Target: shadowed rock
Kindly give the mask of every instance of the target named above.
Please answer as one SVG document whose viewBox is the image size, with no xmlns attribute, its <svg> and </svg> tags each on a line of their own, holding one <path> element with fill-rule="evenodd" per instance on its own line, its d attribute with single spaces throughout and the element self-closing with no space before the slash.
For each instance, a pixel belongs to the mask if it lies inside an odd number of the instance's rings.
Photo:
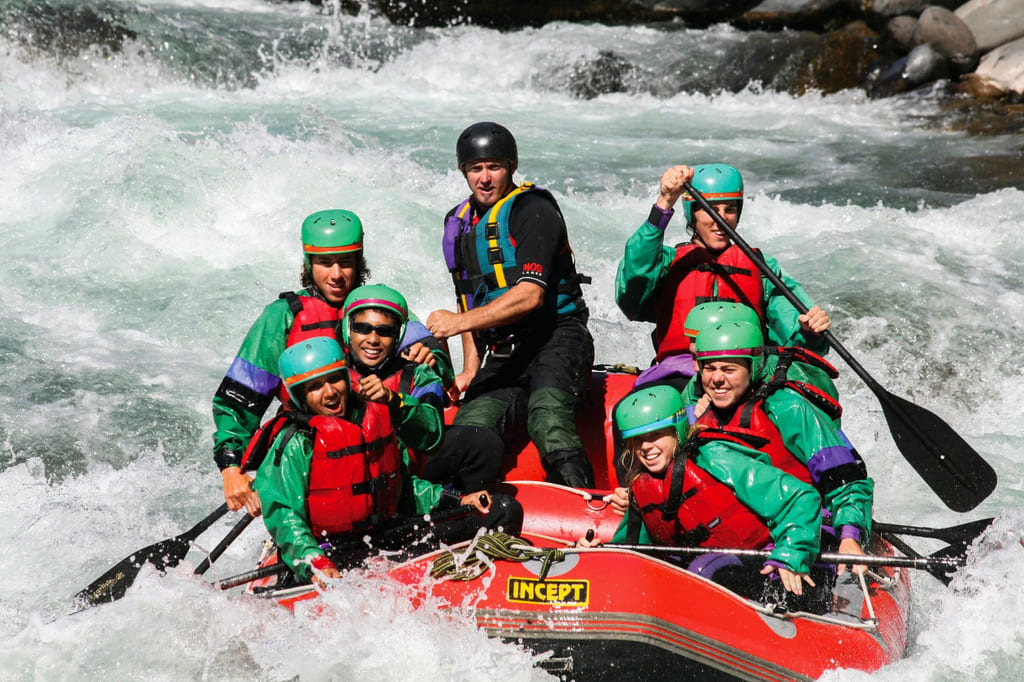
<svg viewBox="0 0 1024 682">
<path fill-rule="evenodd" d="M 470 24 L 506 30 L 527 27 L 537 27 L 553 21 L 598 22 L 610 25 L 665 21 L 681 18 L 689 27 L 703 27 L 732 19 L 756 4 L 756 0 L 561 0 L 557 2 L 524 2 L 520 0 L 459 0 L 452 2 L 437 0 L 367 0 L 369 8 L 397 24 L 412 26 L 447 26 L 461 24 Z"/>
<path fill-rule="evenodd" d="M 99 5 L 95 7 L 79 7 L 68 5 L 53 5 L 43 2 L 34 2 L 21 7 L 9 7 L 0 10 L 0 33 L 30 49 L 64 58 L 72 58 L 89 49 L 97 48 L 105 55 L 122 52 L 124 41 L 136 38 L 137 34 L 124 25 L 120 16 L 121 9 L 108 5 Z"/>
<path fill-rule="evenodd" d="M 961 4 L 961 0 L 860 0 L 861 8 L 865 15 L 874 18 L 884 20 L 903 15 L 917 17 L 927 8 L 931 6 L 938 6 L 950 9 L 954 9 Z"/>
<path fill-rule="evenodd" d="M 780 30 L 788 28 L 818 31 L 819 32 L 840 26 L 857 17 L 857 11 L 845 0 L 765 0 L 736 19 L 732 23 L 738 27 L 748 29 Z"/>
<path fill-rule="evenodd" d="M 632 89 L 629 84 L 637 70 L 631 63 L 609 51 L 601 51 L 597 59 L 584 61 L 575 65 L 570 76 L 569 92 L 575 97 L 582 99 L 592 99 L 600 95 L 621 92 L 627 92 Z"/>
<path fill-rule="evenodd" d="M 907 56 L 897 60 L 876 76 L 869 78 L 866 88 L 868 95 L 873 98 L 887 97 L 912 90 L 922 85 L 948 76 L 948 63 L 946 58 L 928 45 L 924 44 L 914 48 Z"/>
<path fill-rule="evenodd" d="M 856 22 L 841 29 L 821 36 L 814 54 L 800 71 L 792 92 L 801 95 L 813 90 L 825 93 L 832 93 L 851 88 L 861 87 L 864 74 L 880 56 L 876 48 L 878 36 L 862 22 Z"/>
</svg>

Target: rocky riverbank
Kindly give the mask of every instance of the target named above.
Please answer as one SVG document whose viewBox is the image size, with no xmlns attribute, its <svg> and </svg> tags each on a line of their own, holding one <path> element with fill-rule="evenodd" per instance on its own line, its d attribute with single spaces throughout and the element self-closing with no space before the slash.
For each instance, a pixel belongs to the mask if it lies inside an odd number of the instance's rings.
<svg viewBox="0 0 1024 682">
<path fill-rule="evenodd" d="M 446 26 L 466 23 L 508 30 L 559 21 L 662 25 L 669 31 L 674 27 L 700 28 L 725 22 L 741 30 L 773 32 L 800 42 L 799 55 L 789 77 L 775 81 L 774 86 L 797 95 L 813 91 L 832 93 L 851 88 L 862 88 L 872 97 L 893 96 L 927 86 L 944 88 L 949 94 L 950 124 L 975 133 L 1024 131 L 1024 0 L 904 0 L 589 0 L 562 0 L 556 3 L 527 3 L 510 0 L 370 0 L 366 3 L 342 0 L 341 11 L 360 12 L 363 4 L 397 24 L 417 26 Z M 609 52 L 580 69 L 581 81 L 572 89 L 577 96 L 590 97 L 627 88 L 630 69 L 640 68 Z M 793 62 L 793 51 L 787 48 L 787 59 Z"/>
</svg>

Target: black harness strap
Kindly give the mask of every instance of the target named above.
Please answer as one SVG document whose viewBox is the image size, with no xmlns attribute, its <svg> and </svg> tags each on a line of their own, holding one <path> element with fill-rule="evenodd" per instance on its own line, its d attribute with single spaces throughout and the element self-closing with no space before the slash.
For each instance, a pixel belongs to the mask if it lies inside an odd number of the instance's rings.
<svg viewBox="0 0 1024 682">
<path fill-rule="evenodd" d="M 369 442 L 365 442 L 361 444 L 346 447 L 338 450 L 334 450 L 327 453 L 327 457 L 333 459 L 358 454 L 369 454 L 381 450 L 386 446 L 395 440 L 395 435 L 392 433 L 385 436 L 381 437 Z"/>
</svg>

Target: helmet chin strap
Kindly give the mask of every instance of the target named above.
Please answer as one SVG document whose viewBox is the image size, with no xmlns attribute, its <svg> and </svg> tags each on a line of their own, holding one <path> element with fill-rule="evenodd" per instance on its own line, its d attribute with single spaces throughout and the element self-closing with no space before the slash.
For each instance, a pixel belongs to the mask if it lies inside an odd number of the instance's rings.
<svg viewBox="0 0 1024 682">
<path fill-rule="evenodd" d="M 367 376 L 373 374 L 378 374 L 384 370 L 390 363 L 395 355 L 394 353 L 387 356 L 379 363 L 374 367 L 370 367 L 357 358 L 353 352 L 353 363 L 360 374 Z"/>
</svg>

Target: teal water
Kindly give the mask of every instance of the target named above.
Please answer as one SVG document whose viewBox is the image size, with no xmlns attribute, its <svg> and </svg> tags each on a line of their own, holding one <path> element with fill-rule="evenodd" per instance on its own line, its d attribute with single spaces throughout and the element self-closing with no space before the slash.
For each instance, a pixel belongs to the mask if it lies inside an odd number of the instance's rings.
<svg viewBox="0 0 1024 682">
<path fill-rule="evenodd" d="M 13 0 L 0 10 L 0 487 L 0 652 L 0 679 L 349 679 L 366 673 L 381 679 L 541 678 L 519 648 L 488 640 L 464 619 L 411 608 L 372 577 L 353 575 L 331 596 L 331 618 L 298 617 L 205 588 L 181 573 L 165 579 L 143 574 L 140 589 L 114 605 L 68 617 L 68 598 L 132 550 L 187 529 L 220 503 L 219 479 L 212 463 L 209 401 L 248 327 L 262 307 L 298 282 L 298 224 L 312 210 L 346 206 L 363 217 L 373 280 L 402 288 L 420 314 L 454 305 L 439 250 L 441 217 L 466 191 L 454 164 L 454 138 L 470 122 L 494 118 L 519 137 L 521 178 L 552 188 L 565 213 L 580 269 L 595 278 L 587 292 L 599 362 L 648 363 L 648 327 L 627 322 L 614 304 L 612 282 L 624 241 L 646 216 L 662 170 L 671 163 L 729 162 L 743 170 L 748 192 L 741 228 L 748 241 L 776 257 L 834 317 L 834 333 L 884 387 L 939 414 L 998 470 L 1001 485 L 977 510 L 962 516 L 945 509 L 898 453 L 874 396 L 850 370 L 841 377 L 846 426 L 876 481 L 878 519 L 942 527 L 989 515 L 999 517 L 990 543 L 950 590 L 918 574 L 908 657 L 871 677 L 883 680 L 1003 680 L 1024 675 L 1024 549 L 1015 539 L 1024 525 L 1020 406 L 1024 400 L 1024 246 L 1017 235 L 1024 220 L 1020 140 L 1011 136 L 972 137 L 950 130 L 936 95 L 870 102 L 859 92 L 793 98 L 762 83 L 707 89 L 735 55 L 777 39 L 715 26 L 705 31 L 559 24 L 505 34 L 472 27 L 425 29 L 396 28 L 368 15 L 335 17 L 308 6 L 245 0 L 48 3 Z M 632 64 L 621 92 L 584 100 L 572 94 L 603 49 Z M 222 575 L 247 569 L 263 538 L 253 527 L 225 555 Z M 859 673 L 835 672 L 828 679 L 862 679 Z M 682 225 L 672 224 L 669 239 L 683 239 Z"/>
</svg>

